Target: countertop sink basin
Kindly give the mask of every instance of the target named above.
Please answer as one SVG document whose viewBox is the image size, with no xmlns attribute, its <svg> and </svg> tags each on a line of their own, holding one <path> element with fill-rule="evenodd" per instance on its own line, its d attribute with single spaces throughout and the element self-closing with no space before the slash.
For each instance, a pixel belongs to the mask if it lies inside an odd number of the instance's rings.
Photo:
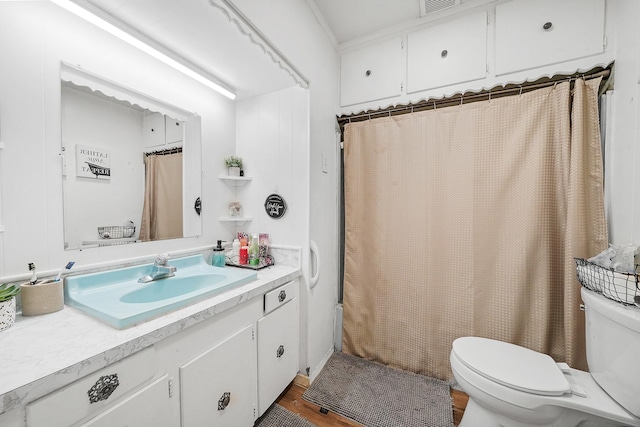
<svg viewBox="0 0 640 427">
<path fill-rule="evenodd" d="M 173 298 L 193 292 L 214 287 L 225 281 L 227 278 L 225 274 L 212 273 L 210 274 L 200 274 L 184 277 L 175 277 L 147 283 L 146 285 L 123 295 L 119 300 L 125 303 L 150 303 Z"/>
<path fill-rule="evenodd" d="M 177 268 L 175 276 L 139 284 L 138 279 L 150 273 L 153 263 L 95 273 L 66 277 L 65 282 L 65 303 L 78 309 L 118 329 L 123 329 L 143 322 L 250 282 L 258 278 L 255 270 L 216 267 L 208 265 L 201 254 L 182 258 L 170 259 L 169 264 Z"/>
</svg>

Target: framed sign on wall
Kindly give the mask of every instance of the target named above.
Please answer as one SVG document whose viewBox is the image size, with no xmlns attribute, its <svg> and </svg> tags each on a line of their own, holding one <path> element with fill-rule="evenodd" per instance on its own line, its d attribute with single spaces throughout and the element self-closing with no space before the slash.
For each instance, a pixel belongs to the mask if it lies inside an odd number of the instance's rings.
<svg viewBox="0 0 640 427">
<path fill-rule="evenodd" d="M 264 205 L 266 213 L 270 217 L 274 219 L 279 219 L 283 217 L 285 213 L 287 208 L 285 200 L 281 196 L 277 194 L 272 194 L 267 197 Z"/>
</svg>

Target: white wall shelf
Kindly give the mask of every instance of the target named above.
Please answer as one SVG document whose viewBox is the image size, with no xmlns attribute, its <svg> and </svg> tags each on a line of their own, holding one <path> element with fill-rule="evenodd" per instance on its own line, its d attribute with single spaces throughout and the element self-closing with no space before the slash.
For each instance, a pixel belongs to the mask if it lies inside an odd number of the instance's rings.
<svg viewBox="0 0 640 427">
<path fill-rule="evenodd" d="M 234 186 L 242 186 L 252 181 L 253 177 L 249 176 L 237 176 L 221 175 L 220 174 L 219 179 L 226 183 L 227 185 Z"/>
<path fill-rule="evenodd" d="M 219 221 L 225 223 L 234 223 L 237 225 L 243 225 L 247 224 L 252 221 L 252 217 L 248 216 L 243 216 L 245 217 L 219 217 Z"/>
</svg>

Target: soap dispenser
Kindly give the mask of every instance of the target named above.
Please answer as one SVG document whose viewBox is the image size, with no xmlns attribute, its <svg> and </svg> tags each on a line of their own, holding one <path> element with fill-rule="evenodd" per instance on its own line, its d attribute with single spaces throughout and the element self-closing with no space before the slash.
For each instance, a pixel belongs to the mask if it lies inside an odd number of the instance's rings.
<svg viewBox="0 0 640 427">
<path fill-rule="evenodd" d="M 224 267 L 226 263 L 226 256 L 224 252 L 224 248 L 222 246 L 222 240 L 218 240 L 217 242 L 217 246 L 213 248 L 212 260 L 212 264 L 213 266 Z"/>
</svg>

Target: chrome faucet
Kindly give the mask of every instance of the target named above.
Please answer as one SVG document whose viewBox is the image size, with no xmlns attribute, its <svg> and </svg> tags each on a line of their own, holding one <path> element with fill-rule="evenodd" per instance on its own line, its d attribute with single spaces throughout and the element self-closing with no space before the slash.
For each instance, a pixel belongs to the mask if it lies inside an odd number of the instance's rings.
<svg viewBox="0 0 640 427">
<path fill-rule="evenodd" d="M 172 277 L 174 276 L 176 271 L 177 271 L 176 267 L 169 265 L 168 262 L 169 254 L 159 254 L 156 258 L 150 274 L 139 278 L 138 281 L 140 283 L 146 283 L 157 280 Z"/>
</svg>

